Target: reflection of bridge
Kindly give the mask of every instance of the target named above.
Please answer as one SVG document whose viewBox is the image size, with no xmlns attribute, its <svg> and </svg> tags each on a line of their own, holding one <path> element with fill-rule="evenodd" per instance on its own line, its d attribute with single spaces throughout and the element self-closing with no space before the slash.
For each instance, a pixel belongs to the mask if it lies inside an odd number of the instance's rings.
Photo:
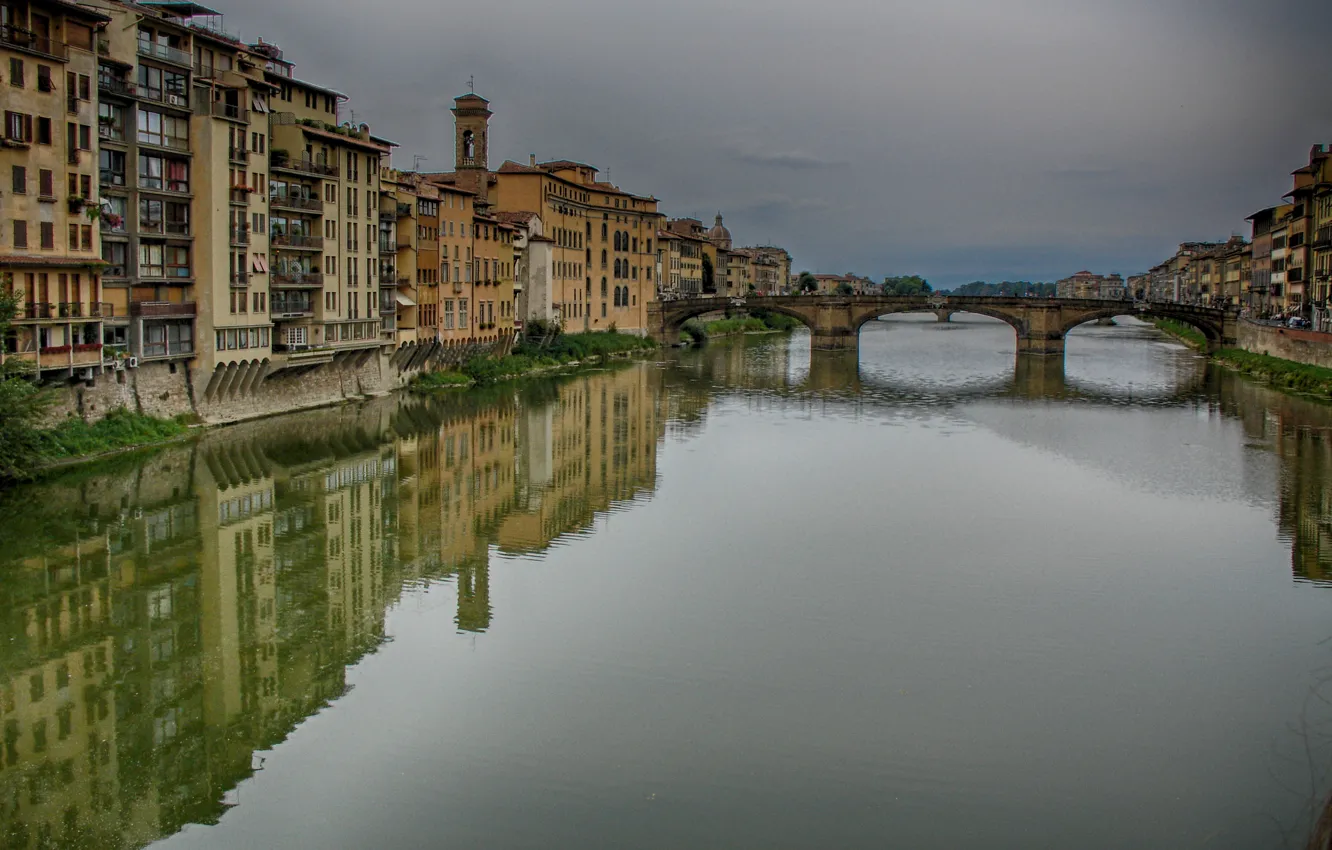
<svg viewBox="0 0 1332 850">
<path fill-rule="evenodd" d="M 1109 300 L 1051 299 L 923 295 L 911 297 L 864 296 L 769 296 L 734 301 L 718 297 L 684 299 L 651 303 L 648 309 L 648 330 L 661 343 L 675 342 L 684 323 L 690 318 L 731 308 L 752 310 L 763 309 L 795 317 L 811 330 L 814 350 L 857 350 L 859 330 L 867 322 L 888 313 L 933 312 L 944 318 L 953 313 L 968 312 L 995 318 L 1010 324 L 1017 333 L 1017 352 L 1044 355 L 1063 355 L 1065 335 L 1076 326 L 1091 321 L 1121 315 L 1169 319 L 1196 327 L 1206 338 L 1210 348 L 1236 344 L 1238 314 L 1232 310 L 1199 307 L 1165 302 L 1136 302 Z"/>
</svg>

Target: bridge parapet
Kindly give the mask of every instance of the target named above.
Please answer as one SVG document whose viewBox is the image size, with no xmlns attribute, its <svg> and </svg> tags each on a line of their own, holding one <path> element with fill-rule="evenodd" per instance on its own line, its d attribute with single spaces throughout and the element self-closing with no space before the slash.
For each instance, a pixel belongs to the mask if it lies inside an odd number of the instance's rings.
<svg viewBox="0 0 1332 850">
<path fill-rule="evenodd" d="M 1002 320 L 1015 329 L 1019 354 L 1063 355 L 1067 331 L 1081 324 L 1103 318 L 1124 315 L 1172 319 L 1199 328 L 1211 347 L 1234 344 L 1238 336 L 1238 311 L 1172 303 L 1115 300 L 927 295 L 915 296 L 847 295 L 819 295 L 758 296 L 740 299 L 717 297 L 683 299 L 653 302 L 647 310 L 651 333 L 660 343 L 674 343 L 684 322 L 696 316 L 727 309 L 745 310 L 764 309 L 795 317 L 811 330 L 813 349 L 838 351 L 858 349 L 859 329 L 867 322 L 886 314 L 929 311 L 944 321 L 954 313 L 969 312 Z"/>
</svg>

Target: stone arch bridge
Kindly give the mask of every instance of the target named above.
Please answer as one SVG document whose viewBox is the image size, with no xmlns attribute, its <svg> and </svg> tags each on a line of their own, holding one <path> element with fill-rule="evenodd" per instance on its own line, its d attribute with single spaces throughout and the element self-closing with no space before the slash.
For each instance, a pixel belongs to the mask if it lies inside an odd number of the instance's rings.
<svg viewBox="0 0 1332 850">
<path fill-rule="evenodd" d="M 677 341 L 682 325 L 691 318 L 728 309 L 743 311 L 763 309 L 797 318 L 812 331 L 812 349 L 830 351 L 857 350 L 860 329 L 866 322 L 892 313 L 933 312 L 943 321 L 954 313 L 967 312 L 991 317 L 1006 322 L 1016 330 L 1018 354 L 1063 355 L 1066 334 L 1076 326 L 1092 321 L 1122 315 L 1175 320 L 1198 329 L 1206 337 L 1209 350 L 1237 344 L 1238 312 L 1230 309 L 1201 307 L 1165 302 L 1138 302 L 1118 300 L 1057 299 L 1010 297 L 962 297 L 933 295 L 914 296 L 765 296 L 736 299 L 721 297 L 693 298 L 654 302 L 648 306 L 648 333 L 664 345 Z"/>
</svg>

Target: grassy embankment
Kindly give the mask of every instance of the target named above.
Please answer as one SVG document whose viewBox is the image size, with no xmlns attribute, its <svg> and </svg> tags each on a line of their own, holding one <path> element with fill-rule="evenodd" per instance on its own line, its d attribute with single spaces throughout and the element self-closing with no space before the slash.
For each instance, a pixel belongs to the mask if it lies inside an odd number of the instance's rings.
<svg viewBox="0 0 1332 850">
<path fill-rule="evenodd" d="M 1281 390 L 1313 396 L 1322 399 L 1332 399 L 1332 369 L 1309 365 L 1235 348 L 1224 348 L 1210 354 L 1211 359 L 1232 370 Z M 1195 349 L 1205 350 L 1206 340 L 1202 333 L 1189 325 L 1169 320 L 1160 319 L 1153 322 L 1158 328 Z"/>
<path fill-rule="evenodd" d="M 799 327 L 801 323 L 797 319 L 783 314 L 770 312 L 766 310 L 755 310 L 747 317 L 727 318 L 705 323 L 696 319 L 686 322 L 682 329 L 680 338 L 682 342 L 700 343 L 708 339 L 740 334 L 786 332 Z"/>
<path fill-rule="evenodd" d="M 582 364 L 601 362 L 609 358 L 650 350 L 657 346 L 652 340 L 632 335 L 611 332 L 599 333 L 560 334 L 544 341 L 526 337 L 508 355 L 500 358 L 476 357 L 469 360 L 459 369 L 426 372 L 416 377 L 411 384 L 413 391 L 431 391 L 483 386 L 518 378 L 529 374 L 547 372 Z"/>
</svg>

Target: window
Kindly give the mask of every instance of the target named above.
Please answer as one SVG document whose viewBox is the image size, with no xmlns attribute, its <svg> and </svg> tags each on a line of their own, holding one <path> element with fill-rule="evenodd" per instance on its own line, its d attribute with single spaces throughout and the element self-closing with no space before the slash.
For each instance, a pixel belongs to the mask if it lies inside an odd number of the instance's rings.
<svg viewBox="0 0 1332 850">
<path fill-rule="evenodd" d="M 87 101 L 91 101 L 91 82 L 90 75 L 80 74 L 78 78 L 78 96 L 80 100 Z"/>
<path fill-rule="evenodd" d="M 36 137 L 37 144 L 49 145 L 53 144 L 52 133 L 52 123 L 50 117 L 41 117 L 39 116 L 37 120 Z"/>
<path fill-rule="evenodd" d="M 108 264 L 103 271 L 103 277 L 126 277 L 126 269 L 127 245 L 122 242 L 102 242 L 102 258 Z"/>
<path fill-rule="evenodd" d="M 103 101 L 98 104 L 99 137 L 114 141 L 125 141 L 125 111 L 123 107 Z"/>
<path fill-rule="evenodd" d="M 11 58 L 9 80 L 12 87 L 23 88 L 25 84 L 24 63 L 21 59 Z"/>
<path fill-rule="evenodd" d="M 28 247 L 27 234 L 27 222 L 24 220 L 13 220 L 12 231 L 13 247 L 26 249 Z"/>
<path fill-rule="evenodd" d="M 141 143 L 184 150 L 189 149 L 188 119 L 140 109 L 137 114 L 137 139 Z"/>
<path fill-rule="evenodd" d="M 141 242 L 139 246 L 139 255 L 138 274 L 142 277 L 164 277 L 164 245 L 160 243 L 151 243 Z"/>
<path fill-rule="evenodd" d="M 46 250 L 54 250 L 55 237 L 54 234 L 54 223 L 50 222 L 40 222 L 40 229 L 41 249 Z"/>
<path fill-rule="evenodd" d="M 126 155 L 122 152 L 103 149 L 99 151 L 99 165 L 100 181 L 102 185 L 125 186 Z"/>
<path fill-rule="evenodd" d="M 12 168 L 12 192 L 15 194 L 26 194 L 26 168 L 15 164 Z"/>
<path fill-rule="evenodd" d="M 91 125 L 80 124 L 78 130 L 78 150 L 91 150 L 92 146 Z"/>
<path fill-rule="evenodd" d="M 32 138 L 32 116 L 24 113 L 5 111 L 5 137 L 17 142 L 30 142 Z"/>
</svg>

